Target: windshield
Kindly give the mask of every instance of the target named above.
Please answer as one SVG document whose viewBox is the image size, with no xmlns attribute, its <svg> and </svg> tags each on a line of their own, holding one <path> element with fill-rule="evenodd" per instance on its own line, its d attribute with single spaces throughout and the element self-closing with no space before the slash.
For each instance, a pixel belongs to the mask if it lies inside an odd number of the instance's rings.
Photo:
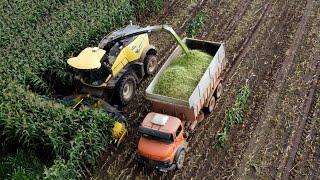
<svg viewBox="0 0 320 180">
<path fill-rule="evenodd" d="M 142 127 L 140 125 L 139 130 L 139 131 L 142 135 L 142 136 L 147 138 L 152 139 L 158 140 L 166 143 L 170 143 L 174 142 L 174 138 L 172 134 L 159 131 L 148 128 Z"/>
<path fill-rule="evenodd" d="M 97 86 L 97 85 L 101 85 L 111 73 L 111 72 L 105 64 L 106 63 L 102 63 L 101 68 L 97 69 L 89 70 L 85 71 L 81 71 L 80 74 L 84 81 L 89 84 Z"/>
</svg>

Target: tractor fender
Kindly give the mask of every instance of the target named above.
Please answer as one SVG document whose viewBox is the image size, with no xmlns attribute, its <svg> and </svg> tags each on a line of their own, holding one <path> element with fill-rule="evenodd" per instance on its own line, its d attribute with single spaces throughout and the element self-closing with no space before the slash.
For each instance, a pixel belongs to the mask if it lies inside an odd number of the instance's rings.
<svg viewBox="0 0 320 180">
<path fill-rule="evenodd" d="M 150 45 L 145 48 L 144 49 L 140 57 L 140 62 L 143 62 L 146 57 L 149 53 L 156 55 L 157 55 L 158 51 L 156 47 L 152 45 Z"/>
</svg>

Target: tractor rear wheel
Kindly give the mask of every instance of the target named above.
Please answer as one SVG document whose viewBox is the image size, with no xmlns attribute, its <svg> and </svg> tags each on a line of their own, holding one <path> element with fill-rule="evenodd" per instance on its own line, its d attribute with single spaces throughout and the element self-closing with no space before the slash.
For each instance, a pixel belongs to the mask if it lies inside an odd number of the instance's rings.
<svg viewBox="0 0 320 180">
<path fill-rule="evenodd" d="M 157 58 L 157 56 L 152 54 L 153 55 L 147 55 L 147 57 L 146 57 L 144 62 L 145 70 L 146 74 L 149 75 L 153 75 L 157 69 L 158 65 Z"/>
<path fill-rule="evenodd" d="M 135 94 L 136 88 L 136 81 L 132 74 L 125 74 L 118 82 L 117 88 L 115 89 L 116 91 L 117 98 L 116 98 L 118 102 L 115 103 L 122 105 L 127 105 L 133 98 Z"/>
</svg>

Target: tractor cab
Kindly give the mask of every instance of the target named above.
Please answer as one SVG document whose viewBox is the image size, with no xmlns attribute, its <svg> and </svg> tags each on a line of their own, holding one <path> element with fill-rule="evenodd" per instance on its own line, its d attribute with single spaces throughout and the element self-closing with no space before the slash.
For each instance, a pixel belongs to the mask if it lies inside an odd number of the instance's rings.
<svg viewBox="0 0 320 180">
<path fill-rule="evenodd" d="M 152 112 L 147 115 L 139 128 L 139 131 L 141 135 L 138 145 L 138 158 L 139 162 L 150 166 L 155 167 L 161 171 L 165 172 L 170 170 L 179 169 L 182 167 L 183 162 L 187 144 L 185 135 L 183 127 L 181 120 L 175 117 L 156 113 Z"/>
<path fill-rule="evenodd" d="M 128 25 L 128 26 L 124 28 L 113 32 L 106 36 L 101 40 L 99 44 L 99 48 L 102 49 L 106 50 L 106 51 L 108 54 L 110 50 L 117 50 L 115 49 L 121 50 L 132 42 L 137 38 L 137 36 L 127 37 L 124 35 L 129 34 L 130 34 L 130 32 L 136 31 L 141 27 L 134 25 Z M 125 37 L 126 38 L 121 38 L 121 37 Z M 112 56 L 113 55 L 112 52 L 111 52 Z"/>
</svg>

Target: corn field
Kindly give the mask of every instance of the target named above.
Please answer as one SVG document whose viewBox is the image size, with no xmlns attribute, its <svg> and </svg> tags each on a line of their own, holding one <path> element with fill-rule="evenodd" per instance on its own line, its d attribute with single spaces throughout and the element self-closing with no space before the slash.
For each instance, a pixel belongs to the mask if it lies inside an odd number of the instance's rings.
<svg viewBox="0 0 320 180">
<path fill-rule="evenodd" d="M 57 102 L 53 97 L 57 93 L 71 92 L 73 87 L 72 75 L 66 65 L 66 59 L 85 47 L 97 45 L 98 41 L 109 32 L 125 24 L 135 18 L 135 10 L 144 11 L 143 1 L 133 1 L 129 0 L 109 1 L 58 0 L 48 1 L 33 0 L 31 1 L 5 1 L 0 4 L 1 24 L 0 32 L 1 36 L 0 46 L 2 50 L 0 54 L 0 132 L 1 146 L 13 145 L 19 147 L 36 151 L 40 149 L 48 154 L 53 163 L 52 167 L 46 167 L 44 177 L 50 179 L 71 179 L 90 174 L 90 167 L 94 166 L 101 152 L 106 150 L 110 141 L 109 137 L 113 121 L 105 113 L 96 110 L 84 111 L 75 111 Z M 158 9 L 145 9 L 149 13 L 160 10 L 161 0 Z"/>
</svg>

